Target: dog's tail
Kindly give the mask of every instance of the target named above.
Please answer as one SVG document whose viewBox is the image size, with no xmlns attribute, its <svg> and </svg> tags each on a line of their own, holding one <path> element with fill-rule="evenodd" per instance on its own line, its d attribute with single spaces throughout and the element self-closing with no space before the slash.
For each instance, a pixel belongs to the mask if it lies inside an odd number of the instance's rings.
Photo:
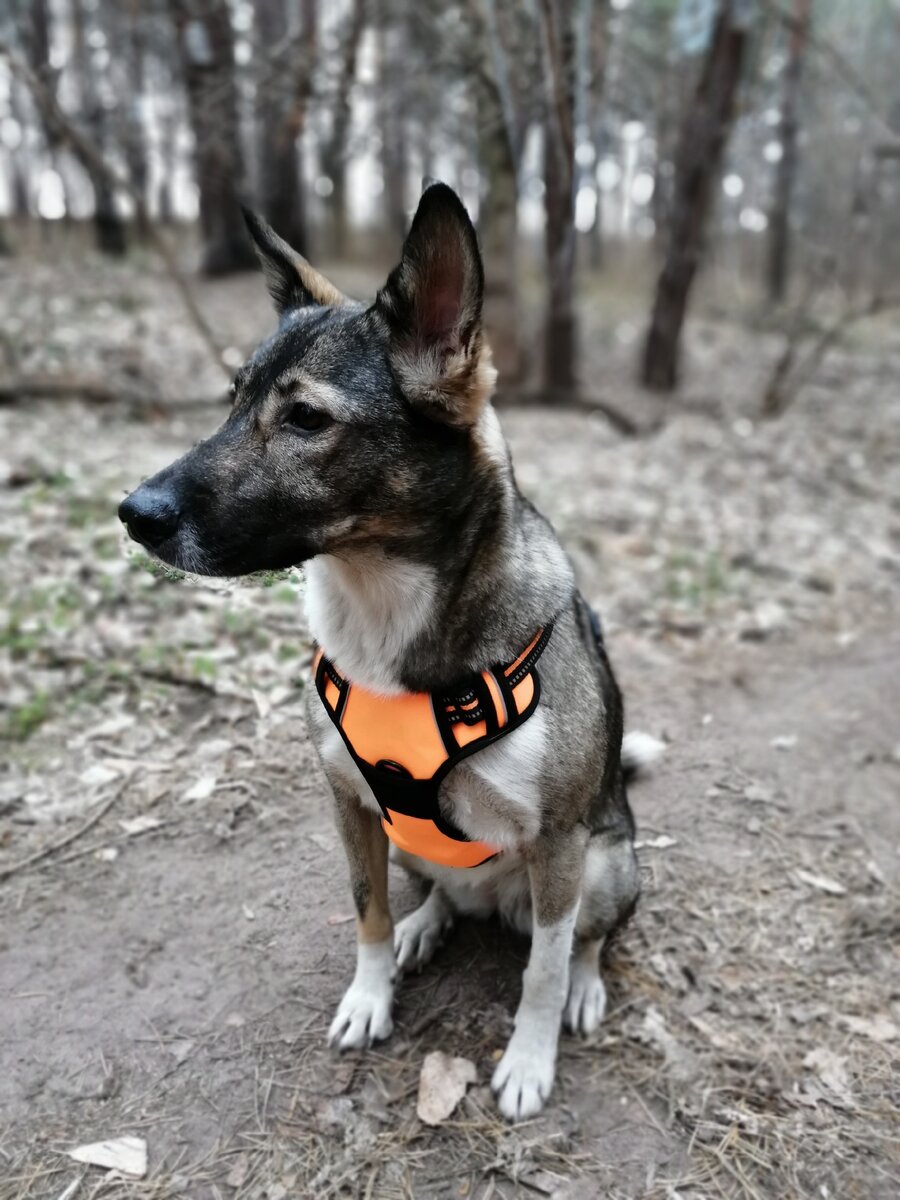
<svg viewBox="0 0 900 1200">
<path fill-rule="evenodd" d="M 634 730 L 624 736 L 622 745 L 621 762 L 626 781 L 632 780 L 643 773 L 665 753 L 666 744 L 649 733 Z"/>
</svg>

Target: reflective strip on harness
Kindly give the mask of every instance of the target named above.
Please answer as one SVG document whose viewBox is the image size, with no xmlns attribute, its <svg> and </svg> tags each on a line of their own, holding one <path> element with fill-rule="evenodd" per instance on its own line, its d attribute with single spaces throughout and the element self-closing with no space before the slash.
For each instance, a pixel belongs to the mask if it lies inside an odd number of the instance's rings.
<svg viewBox="0 0 900 1200">
<path fill-rule="evenodd" d="M 442 815 L 438 802 L 439 784 L 457 763 L 522 725 L 534 712 L 540 699 L 540 682 L 535 666 L 552 633 L 552 624 L 540 630 L 514 662 L 473 675 L 449 695 L 434 693 L 406 693 L 396 696 L 382 697 L 344 679 L 319 649 L 312 664 L 319 697 L 380 806 L 385 833 L 399 849 L 443 866 L 470 867 L 482 864 L 499 852 L 495 846 L 470 839 Z"/>
</svg>

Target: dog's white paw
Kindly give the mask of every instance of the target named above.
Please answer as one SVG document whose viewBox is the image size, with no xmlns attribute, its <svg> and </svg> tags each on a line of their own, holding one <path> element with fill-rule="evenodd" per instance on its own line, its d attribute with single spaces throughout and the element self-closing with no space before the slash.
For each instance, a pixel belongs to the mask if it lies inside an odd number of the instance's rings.
<svg viewBox="0 0 900 1200">
<path fill-rule="evenodd" d="M 517 1031 L 513 1036 L 493 1075 L 492 1088 L 496 1095 L 499 1110 L 506 1119 L 515 1122 L 533 1117 L 541 1111 L 552 1089 L 555 1076 L 555 1040 L 551 1046 L 541 1045 L 541 1040 L 523 1036 Z"/>
<path fill-rule="evenodd" d="M 398 969 L 402 972 L 421 967 L 429 962 L 442 942 L 444 934 L 452 926 L 452 916 L 443 900 L 433 891 L 420 907 L 401 920 L 395 928 L 395 950 Z"/>
<path fill-rule="evenodd" d="M 391 1012 L 393 1000 L 393 980 L 395 965 L 392 939 L 381 943 L 359 946 L 356 973 L 353 981 L 341 1001 L 329 1030 L 328 1041 L 331 1046 L 343 1050 L 363 1048 L 390 1036 L 393 1026 Z"/>
<path fill-rule="evenodd" d="M 587 1036 L 595 1032 L 602 1021 L 606 1008 L 606 991 L 596 963 L 583 961 L 577 958 L 571 963 L 569 992 L 564 1014 L 565 1025 L 571 1032 Z"/>
</svg>

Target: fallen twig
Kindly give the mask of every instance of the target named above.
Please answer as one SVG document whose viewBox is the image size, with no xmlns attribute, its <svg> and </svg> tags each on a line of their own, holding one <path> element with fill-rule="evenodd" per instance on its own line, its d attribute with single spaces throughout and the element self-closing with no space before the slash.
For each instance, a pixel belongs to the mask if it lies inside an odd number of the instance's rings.
<svg viewBox="0 0 900 1200">
<path fill-rule="evenodd" d="M 92 403 L 101 404 L 113 403 L 121 398 L 121 392 L 100 379 L 92 376 L 58 376 L 42 373 L 28 375 L 0 380 L 0 405 L 13 404 L 23 399 L 39 398 L 44 399 L 84 399 Z"/>
<path fill-rule="evenodd" d="M 498 408 L 523 407 L 531 408 L 544 407 L 555 412 L 568 410 L 605 417 L 617 432 L 630 437 L 642 436 L 655 431 L 661 426 L 663 419 L 661 413 L 646 422 L 639 422 L 610 403 L 597 397 L 566 391 L 555 395 L 544 390 L 533 392 L 504 390 L 497 397 Z"/>
<path fill-rule="evenodd" d="M 123 782 L 115 792 L 95 810 L 91 817 L 78 828 L 58 841 L 47 846 L 19 862 L 0 870 L 0 883 L 23 870 L 34 865 L 71 844 L 93 828 L 121 797 L 127 784 Z"/>
</svg>

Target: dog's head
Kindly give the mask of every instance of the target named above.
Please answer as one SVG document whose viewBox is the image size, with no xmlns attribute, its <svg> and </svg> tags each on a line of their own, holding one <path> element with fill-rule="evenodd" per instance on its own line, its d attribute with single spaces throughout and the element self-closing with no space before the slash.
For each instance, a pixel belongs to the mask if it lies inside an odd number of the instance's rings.
<svg viewBox="0 0 900 1200">
<path fill-rule="evenodd" d="M 433 536 L 439 527 L 463 518 L 485 456 L 478 437 L 495 377 L 481 327 L 483 272 L 474 229 L 460 199 L 446 185 L 434 184 L 424 192 L 398 264 L 370 308 L 347 299 L 260 219 L 248 213 L 247 220 L 279 318 L 279 331 L 258 347 L 234 378 L 232 411 L 217 433 L 134 490 L 118 510 L 131 536 L 168 564 L 209 575 L 234 575 L 295 565 L 315 555 L 374 545 L 399 548 Z"/>
</svg>

